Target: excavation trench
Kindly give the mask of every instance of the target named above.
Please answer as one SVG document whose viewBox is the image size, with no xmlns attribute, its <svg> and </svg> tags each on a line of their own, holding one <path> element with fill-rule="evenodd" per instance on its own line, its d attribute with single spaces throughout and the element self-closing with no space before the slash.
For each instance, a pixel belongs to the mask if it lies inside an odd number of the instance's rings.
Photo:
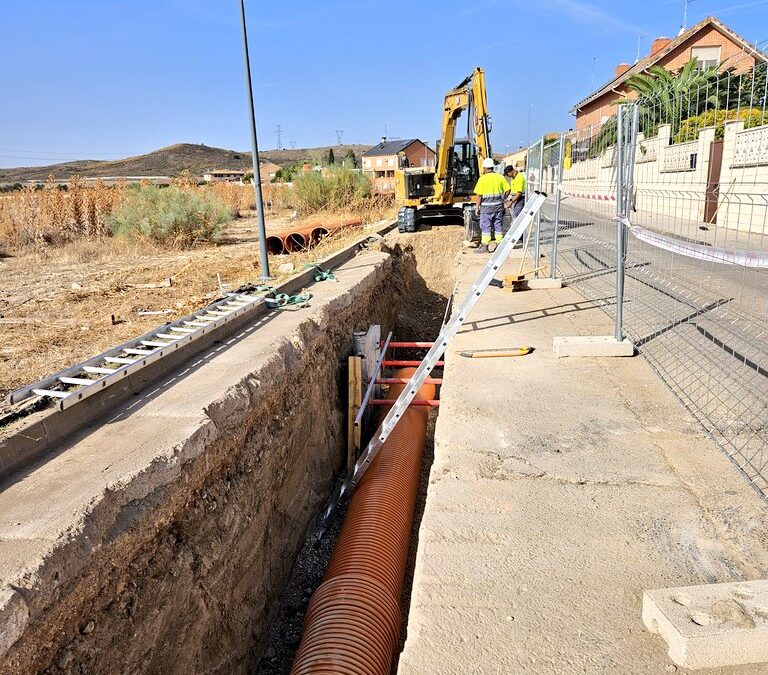
<svg viewBox="0 0 768 675">
<path fill-rule="evenodd" d="M 434 425 L 438 412 L 420 410 L 415 414 L 416 429 L 424 429 L 418 417 L 426 417 L 426 434 L 420 468 L 416 468 L 415 506 L 407 505 L 413 513 L 409 544 L 405 552 L 405 576 L 393 619 L 391 601 L 379 596 L 382 587 L 370 586 L 365 568 L 382 568 L 375 561 L 366 560 L 365 555 L 386 559 L 399 559 L 401 551 L 381 549 L 398 547 L 382 533 L 381 542 L 373 535 L 360 530 L 351 517 L 364 524 L 371 520 L 364 512 L 364 499 L 391 500 L 395 508 L 411 499 L 408 495 L 414 489 L 392 485 L 392 492 L 406 491 L 399 495 L 378 494 L 384 486 L 360 485 L 361 495 L 352 503 L 355 515 L 344 510 L 337 514 L 330 529 L 321 536 L 318 521 L 307 538 L 294 564 L 288 584 L 273 609 L 273 618 L 260 650 L 260 658 L 254 672 L 260 675 L 288 675 L 292 667 L 303 668 L 337 649 L 343 651 L 345 641 L 350 642 L 348 654 L 367 653 L 360 663 L 362 673 L 388 660 L 389 641 L 395 639 L 394 658 L 391 665 L 392 672 L 396 672 L 398 655 L 405 640 L 414 562 L 433 454 Z M 437 228 L 414 234 L 394 234 L 386 238 L 384 246 L 393 253 L 396 261 L 395 281 L 403 291 L 392 328 L 395 341 L 432 341 L 439 332 L 454 285 L 456 256 L 462 247 L 460 230 L 456 228 Z M 356 604 L 368 608 L 376 617 L 352 615 L 346 619 L 350 609 L 338 607 L 339 598 L 369 597 Z M 381 569 L 386 586 L 398 589 L 401 570 L 390 576 L 403 563 L 399 562 Z M 398 348 L 388 358 L 399 360 L 419 360 L 425 350 Z M 382 633 L 379 640 L 373 635 L 394 622 L 395 636 Z M 395 397 L 402 387 L 394 384 L 388 397 Z M 368 639 L 367 647 L 357 639 L 364 633 Z M 346 536 L 344 545 L 338 538 L 341 528 Z M 337 625 L 326 626 L 331 617 L 337 617 Z M 307 614 L 308 607 L 316 616 L 312 620 Z M 388 375 L 409 375 L 408 370 Z M 372 622 L 369 631 L 364 624 L 365 620 Z M 368 507 L 373 514 L 377 507 Z"/>
<path fill-rule="evenodd" d="M 38 466 L 0 491 L 0 506 L 9 521 L 39 523 L 37 536 L 27 542 L 23 531 L 15 529 L 0 537 L 0 553 L 9 561 L 0 580 L 0 675 L 38 673 L 289 673 L 308 601 L 323 577 L 343 515 L 319 542 L 315 528 L 346 456 L 346 356 L 351 352 L 354 332 L 377 323 L 401 340 L 432 340 L 438 333 L 454 283 L 456 257 L 461 249 L 461 228 L 437 228 L 409 235 L 391 234 L 335 271 L 340 281 L 317 286 L 310 307 L 273 314 L 253 333 L 246 332 L 221 346 L 209 363 L 203 358 L 132 407 L 132 412 L 74 438 L 71 444 L 45 457 Z M 400 611 L 407 617 L 413 557 L 432 454 L 432 431 L 436 412 L 431 411 Z M 398 350 L 396 358 L 416 358 L 424 353 Z M 403 618 L 398 652 L 407 627 Z M 8 552 L 1 547 L 3 539 L 13 546 Z"/>
</svg>

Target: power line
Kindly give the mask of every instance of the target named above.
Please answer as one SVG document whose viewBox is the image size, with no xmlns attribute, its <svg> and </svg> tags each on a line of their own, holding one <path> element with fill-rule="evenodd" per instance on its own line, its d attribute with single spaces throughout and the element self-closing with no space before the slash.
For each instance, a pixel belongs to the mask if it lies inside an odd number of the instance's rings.
<svg viewBox="0 0 768 675">
<path fill-rule="evenodd" d="M 338 145 L 342 146 L 342 138 L 344 131 L 345 130 L 335 130 L 335 132 L 337 136 Z"/>
</svg>

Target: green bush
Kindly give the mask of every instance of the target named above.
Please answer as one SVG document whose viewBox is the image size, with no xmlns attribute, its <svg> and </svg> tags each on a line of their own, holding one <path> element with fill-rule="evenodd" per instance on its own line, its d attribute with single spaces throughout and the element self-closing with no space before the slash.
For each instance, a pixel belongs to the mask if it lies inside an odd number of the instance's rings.
<svg viewBox="0 0 768 675">
<path fill-rule="evenodd" d="M 174 186 L 163 188 L 155 186 L 136 186 L 129 189 L 123 201 L 106 221 L 112 234 L 134 238 L 143 237 L 164 245 L 185 248 L 201 242 L 211 242 L 217 239 L 221 226 L 232 218 L 228 208 L 213 195 L 184 189 Z"/>
<path fill-rule="evenodd" d="M 745 129 L 768 124 L 768 111 L 756 108 L 747 108 L 740 110 L 710 110 L 698 115 L 685 119 L 681 122 L 679 131 L 674 136 L 674 144 L 698 139 L 701 129 L 714 126 L 716 130 L 716 139 L 721 141 L 724 137 L 724 130 L 726 121 L 741 119 L 745 121 Z"/>
<path fill-rule="evenodd" d="M 333 168 L 325 171 L 325 176 L 313 171 L 296 177 L 293 182 L 293 191 L 292 198 L 294 209 L 303 214 L 326 210 L 343 209 L 351 206 L 362 199 L 369 197 L 371 193 L 371 184 L 367 177 L 361 173 L 342 168 Z"/>
</svg>

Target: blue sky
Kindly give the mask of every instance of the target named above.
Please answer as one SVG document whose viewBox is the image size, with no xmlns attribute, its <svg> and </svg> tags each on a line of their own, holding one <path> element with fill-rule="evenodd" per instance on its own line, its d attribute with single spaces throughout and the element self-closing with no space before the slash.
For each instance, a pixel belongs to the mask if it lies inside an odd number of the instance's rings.
<svg viewBox="0 0 768 675">
<path fill-rule="evenodd" d="M 276 124 L 283 126 L 283 145 L 301 147 L 336 143 L 335 129 L 344 129 L 344 142 L 375 143 L 386 128 L 390 137 L 423 137 L 433 142 L 439 131 L 442 94 L 478 65 L 486 69 L 495 150 L 501 153 L 527 139 L 530 108 L 532 137 L 573 126 L 567 110 L 596 85 L 609 79 L 617 62 L 634 60 L 640 38 L 641 55 L 647 53 L 653 36 L 674 36 L 682 23 L 683 0 L 646 0 L 639 2 L 610 0 L 393 0 L 370 2 L 363 0 L 295 0 L 290 3 L 247 0 L 260 145 L 266 149 L 277 147 Z M 249 145 L 237 0 L 0 0 L 0 51 L 3 81 L 0 109 L 0 166 L 34 165 L 83 158 L 106 159 L 141 153 L 177 142 L 192 142 L 245 150 Z M 752 42 L 768 40 L 768 0 L 695 0 L 689 7 L 689 25 L 712 13 Z"/>
</svg>

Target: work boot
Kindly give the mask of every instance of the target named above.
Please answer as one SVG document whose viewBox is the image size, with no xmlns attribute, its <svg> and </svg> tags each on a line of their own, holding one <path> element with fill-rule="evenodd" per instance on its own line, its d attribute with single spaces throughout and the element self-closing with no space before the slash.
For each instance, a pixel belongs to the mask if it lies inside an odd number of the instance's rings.
<svg viewBox="0 0 768 675">
<path fill-rule="evenodd" d="M 482 244 L 475 249 L 474 253 L 478 254 L 482 254 L 489 253 L 489 248 L 487 244 Z"/>
<path fill-rule="evenodd" d="M 488 252 L 492 253 L 496 250 L 497 244 L 497 242 L 492 242 L 487 245 L 488 251 Z"/>
</svg>

